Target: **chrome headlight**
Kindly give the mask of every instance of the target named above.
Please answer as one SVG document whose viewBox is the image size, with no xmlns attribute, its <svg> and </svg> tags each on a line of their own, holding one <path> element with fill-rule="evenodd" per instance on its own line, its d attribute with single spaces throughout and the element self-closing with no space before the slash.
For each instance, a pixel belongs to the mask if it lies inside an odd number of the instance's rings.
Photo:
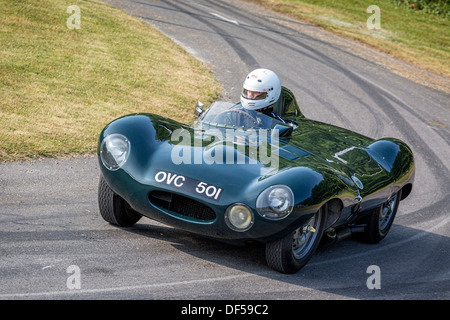
<svg viewBox="0 0 450 320">
<path fill-rule="evenodd" d="M 228 207 L 225 213 L 225 221 L 232 230 L 242 232 L 250 229 L 254 221 L 254 217 L 251 211 L 246 205 L 237 203 L 232 205 Z"/>
<path fill-rule="evenodd" d="M 131 145 L 128 139 L 124 136 L 120 134 L 111 134 L 104 138 L 100 147 L 100 155 L 103 165 L 107 168 L 112 171 L 118 170 L 127 160 L 130 152 Z"/>
<path fill-rule="evenodd" d="M 259 214 L 264 217 L 269 219 L 276 220 L 282 219 L 288 216 L 292 212 L 294 205 L 294 196 L 292 190 L 288 186 L 282 185 L 274 185 L 264 190 L 258 197 L 256 203 L 256 208 Z"/>
</svg>

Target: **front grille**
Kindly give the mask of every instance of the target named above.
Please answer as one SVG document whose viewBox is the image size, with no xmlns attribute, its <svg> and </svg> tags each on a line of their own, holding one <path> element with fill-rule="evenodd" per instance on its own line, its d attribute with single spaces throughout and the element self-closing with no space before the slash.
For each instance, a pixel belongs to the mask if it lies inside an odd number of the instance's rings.
<svg viewBox="0 0 450 320">
<path fill-rule="evenodd" d="M 148 197 L 150 202 L 154 205 L 176 213 L 184 216 L 204 221 L 213 221 L 216 217 L 215 212 L 209 207 L 199 202 L 189 198 L 176 194 L 168 192 L 162 191 L 151 191 Z"/>
</svg>

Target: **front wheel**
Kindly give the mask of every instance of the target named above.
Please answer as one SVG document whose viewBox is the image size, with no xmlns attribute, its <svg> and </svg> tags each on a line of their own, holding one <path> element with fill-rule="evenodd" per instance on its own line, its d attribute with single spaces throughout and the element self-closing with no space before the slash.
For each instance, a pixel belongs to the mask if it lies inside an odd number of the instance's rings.
<svg viewBox="0 0 450 320">
<path fill-rule="evenodd" d="M 321 208 L 308 222 L 283 238 L 277 240 L 266 244 L 266 260 L 268 265 L 279 272 L 289 274 L 298 272 L 301 268 L 305 266 L 312 257 L 320 242 L 324 229 L 326 218 L 326 211 Z"/>
<path fill-rule="evenodd" d="M 99 183 L 98 188 L 98 197 L 99 209 L 100 213 L 104 220 L 114 225 L 122 227 L 129 227 L 135 224 L 141 217 L 141 215 L 131 208 L 131 206 L 122 198 L 118 195 L 113 192 L 113 191 L 108 185 L 102 175 L 100 175 Z"/>
<path fill-rule="evenodd" d="M 365 219 L 364 221 L 367 225 L 363 234 L 362 233 L 362 237 L 365 242 L 374 244 L 379 242 L 386 237 L 392 225 L 398 209 L 399 204 L 401 197 L 401 190 L 390 197 L 386 203 L 372 211 Z"/>
</svg>

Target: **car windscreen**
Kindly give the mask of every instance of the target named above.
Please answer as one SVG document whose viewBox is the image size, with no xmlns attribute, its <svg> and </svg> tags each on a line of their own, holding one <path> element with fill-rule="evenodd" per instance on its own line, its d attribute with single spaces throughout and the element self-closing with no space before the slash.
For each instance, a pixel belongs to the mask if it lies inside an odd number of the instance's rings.
<svg viewBox="0 0 450 320">
<path fill-rule="evenodd" d="M 217 126 L 243 128 L 262 128 L 271 129 L 277 124 L 283 124 L 278 120 L 259 112 L 243 108 L 241 104 L 235 104 L 219 102 L 216 102 L 209 107 L 199 118 L 199 123 Z"/>
</svg>

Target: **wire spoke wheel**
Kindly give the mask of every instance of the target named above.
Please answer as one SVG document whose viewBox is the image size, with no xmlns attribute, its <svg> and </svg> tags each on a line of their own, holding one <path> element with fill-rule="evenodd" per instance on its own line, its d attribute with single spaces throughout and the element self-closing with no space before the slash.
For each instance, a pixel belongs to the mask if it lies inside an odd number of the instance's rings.
<svg viewBox="0 0 450 320">
<path fill-rule="evenodd" d="M 266 260 L 269 266 L 275 270 L 284 273 L 295 273 L 305 266 L 312 257 L 318 246 L 323 233 L 326 219 L 326 210 L 321 207 L 311 218 L 298 228 L 284 237 L 266 244 Z"/>
<path fill-rule="evenodd" d="M 379 219 L 379 228 L 381 232 L 385 233 L 388 227 L 389 227 L 393 220 L 396 209 L 398 199 L 398 195 L 394 194 L 382 207 L 380 212 Z"/>
<path fill-rule="evenodd" d="M 401 197 L 401 190 L 391 196 L 386 202 L 377 208 L 373 210 L 365 217 L 360 221 L 366 225 L 365 229 L 361 236 L 362 240 L 368 243 L 377 243 L 384 239 L 390 230 L 393 224 L 398 208 Z"/>
<path fill-rule="evenodd" d="M 321 222 L 321 215 L 316 214 L 303 226 L 295 230 L 292 241 L 292 248 L 294 257 L 299 260 L 304 258 L 311 250 L 317 239 L 318 235 L 317 231 Z"/>
</svg>

